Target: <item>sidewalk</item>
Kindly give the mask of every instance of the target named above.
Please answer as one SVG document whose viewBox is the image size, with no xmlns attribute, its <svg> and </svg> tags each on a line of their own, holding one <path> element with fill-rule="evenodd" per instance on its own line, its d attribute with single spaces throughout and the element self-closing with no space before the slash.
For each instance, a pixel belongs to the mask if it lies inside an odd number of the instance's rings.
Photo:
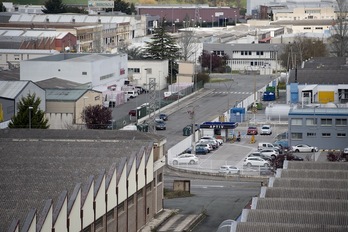
<svg viewBox="0 0 348 232">
<path fill-rule="evenodd" d="M 155 218 L 148 223 L 141 229 L 140 228 L 140 232 L 155 232 L 153 231 L 161 232 L 181 232 L 190 231 L 190 229 L 204 218 L 204 214 L 196 215 L 191 215 L 187 216 L 187 215 L 178 214 L 179 210 L 177 209 L 165 209 L 155 216 Z"/>
</svg>

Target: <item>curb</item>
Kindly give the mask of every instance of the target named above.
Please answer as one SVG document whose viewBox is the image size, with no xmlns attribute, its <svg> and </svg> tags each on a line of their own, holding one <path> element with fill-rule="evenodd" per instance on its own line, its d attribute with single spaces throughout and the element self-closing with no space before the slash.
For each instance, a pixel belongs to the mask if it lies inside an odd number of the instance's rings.
<svg viewBox="0 0 348 232">
<path fill-rule="evenodd" d="M 187 232 L 192 231 L 192 229 L 198 225 L 206 216 L 204 213 L 202 213 L 198 215 L 186 226 L 185 227 L 183 230 L 183 232 Z"/>
</svg>

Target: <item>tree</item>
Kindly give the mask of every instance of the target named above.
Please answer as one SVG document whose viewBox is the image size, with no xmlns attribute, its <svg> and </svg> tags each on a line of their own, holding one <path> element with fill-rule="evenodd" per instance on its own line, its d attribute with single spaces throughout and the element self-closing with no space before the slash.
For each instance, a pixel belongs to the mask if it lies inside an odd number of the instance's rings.
<svg viewBox="0 0 348 232">
<path fill-rule="evenodd" d="M 4 6 L 2 2 L 0 2 L 0 12 L 6 12 L 6 8 Z"/>
<path fill-rule="evenodd" d="M 337 0 L 338 9 L 337 18 L 333 27 L 333 34 L 330 39 L 331 43 L 331 49 L 333 54 L 338 57 L 342 57 L 347 56 L 348 50 L 348 26 L 346 20 L 348 7 L 347 2 L 346 0 Z"/>
<path fill-rule="evenodd" d="M 120 52 L 125 53 L 128 55 L 128 59 L 131 60 L 140 60 L 145 58 L 143 49 L 140 47 L 122 47 L 124 48 L 120 48 Z"/>
<path fill-rule="evenodd" d="M 154 33 L 152 39 L 152 41 L 148 42 L 146 42 L 147 46 L 145 50 L 145 54 L 147 58 L 158 60 L 169 59 L 167 60 L 173 61 L 181 57 L 179 50 L 179 49 L 176 43 L 176 40 L 165 31 L 164 23 L 165 19 L 163 17 L 161 25 L 157 28 L 155 28 Z"/>
<path fill-rule="evenodd" d="M 128 15 L 136 14 L 137 13 L 135 8 L 134 3 L 129 3 L 121 0 L 118 0 L 114 1 L 114 11 L 118 11 L 124 13 Z"/>
<path fill-rule="evenodd" d="M 147 59 L 164 60 L 169 60 L 169 65 L 168 69 L 170 73 L 169 83 L 173 83 L 175 79 L 177 72 L 178 66 L 175 61 L 181 57 L 181 54 L 177 45 L 176 40 L 165 31 L 165 27 L 164 24 L 165 20 L 163 17 L 161 25 L 157 28 L 155 28 L 153 36 L 151 42 L 146 42 L 147 46 L 145 50 L 144 54 Z"/>
<path fill-rule="evenodd" d="M 48 14 L 56 14 L 65 13 L 67 12 L 66 7 L 67 6 L 62 3 L 62 0 L 47 0 L 44 4 L 44 8 L 46 8 L 42 10 L 43 13 Z"/>
<path fill-rule="evenodd" d="M 88 129 L 107 129 L 108 125 L 109 125 L 111 120 L 112 120 L 112 113 L 111 109 L 108 108 L 101 105 L 96 105 L 92 106 L 90 105 L 86 107 L 85 107 L 81 115 L 82 119 L 84 120 L 86 124 Z"/>
<path fill-rule="evenodd" d="M 202 54 L 199 58 L 199 62 L 201 63 L 201 67 L 207 71 L 208 72 L 217 72 L 222 73 L 226 71 L 227 67 L 227 60 L 229 60 L 229 59 L 228 55 L 219 56 L 214 53 L 209 53 L 208 51 L 204 50 L 203 49 Z"/>
<path fill-rule="evenodd" d="M 28 127 L 39 129 L 45 129 L 49 128 L 48 121 L 48 119 L 45 119 L 45 115 L 44 111 L 40 110 L 39 106 L 41 102 L 40 98 L 36 98 L 35 92 L 34 94 L 28 94 L 27 97 L 22 97 L 20 101 L 17 106 L 18 107 L 18 111 L 16 115 L 12 117 L 12 119 L 10 123 L 9 124 L 9 128 L 30 128 Z"/>
<path fill-rule="evenodd" d="M 321 40 L 309 38 L 304 36 L 298 36 L 293 43 L 287 44 L 282 52 L 279 57 L 280 62 L 282 66 L 288 68 L 286 69 L 291 69 L 297 67 L 302 64 L 302 62 L 313 57 L 324 57 L 328 56 L 328 51 L 326 45 Z"/>
<path fill-rule="evenodd" d="M 181 49 L 182 58 L 185 62 L 186 61 L 198 50 L 197 46 L 198 47 L 197 39 L 195 35 L 194 31 L 190 31 L 189 30 L 181 32 L 181 35 L 177 42 L 178 42 L 178 45 Z"/>
</svg>

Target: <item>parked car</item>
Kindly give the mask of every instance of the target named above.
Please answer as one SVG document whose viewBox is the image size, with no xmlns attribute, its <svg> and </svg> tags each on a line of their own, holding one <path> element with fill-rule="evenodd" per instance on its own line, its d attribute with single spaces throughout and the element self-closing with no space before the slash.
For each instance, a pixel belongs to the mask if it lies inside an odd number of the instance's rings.
<svg viewBox="0 0 348 232">
<path fill-rule="evenodd" d="M 275 147 L 272 143 L 262 142 L 261 141 L 258 145 L 258 150 L 269 149 L 274 149 Z"/>
<path fill-rule="evenodd" d="M 276 150 L 272 149 L 265 149 L 260 151 L 261 156 L 264 156 L 270 158 L 274 158 L 280 153 Z"/>
<path fill-rule="evenodd" d="M 250 157 L 257 157 L 267 160 L 272 160 L 270 158 L 263 155 L 258 151 L 256 151 L 251 153 L 247 156 Z"/>
<path fill-rule="evenodd" d="M 212 139 L 216 140 L 219 144 L 219 145 L 223 145 L 223 140 L 222 139 L 218 139 L 213 136 L 202 136 L 201 139 Z"/>
<path fill-rule="evenodd" d="M 203 146 L 196 146 L 195 149 L 194 153 L 197 154 L 204 154 L 204 155 L 210 152 L 208 148 Z M 189 154 L 193 153 L 192 150 L 191 146 L 189 149 L 188 147 L 185 151 L 185 153 L 189 153 Z"/>
<path fill-rule="evenodd" d="M 177 100 L 185 96 L 184 95 L 184 94 L 180 92 L 175 92 L 177 93 L 173 93 L 170 95 L 163 98 L 166 100 Z"/>
<path fill-rule="evenodd" d="M 283 149 L 289 149 L 288 140 L 284 139 L 280 140 L 278 140 L 273 143 L 273 145 L 275 145 L 279 146 Z"/>
<path fill-rule="evenodd" d="M 258 134 L 258 130 L 256 126 L 249 126 L 247 130 L 247 135 L 257 135 Z"/>
<path fill-rule="evenodd" d="M 198 163 L 198 157 L 193 154 L 182 154 L 180 155 L 179 155 L 173 159 L 173 165 L 184 164 L 194 164 Z"/>
<path fill-rule="evenodd" d="M 311 146 L 307 144 L 298 144 L 293 146 L 292 145 L 292 150 L 295 152 L 318 152 L 318 148 L 316 147 Z"/>
<path fill-rule="evenodd" d="M 344 148 L 343 153 L 343 154 L 348 155 L 348 148 Z"/>
<path fill-rule="evenodd" d="M 257 157 L 248 157 L 244 159 L 243 164 L 245 166 L 251 167 L 252 166 L 263 166 L 267 167 L 270 166 L 269 160 L 268 162 L 267 160 Z"/>
<path fill-rule="evenodd" d="M 208 149 L 208 153 L 209 153 L 213 150 L 212 146 L 208 143 L 197 143 L 196 145 L 196 149 L 198 147 L 202 147 Z"/>
<path fill-rule="evenodd" d="M 260 134 L 263 135 L 271 135 L 272 134 L 272 130 L 270 125 L 263 125 L 261 128 Z"/>
<path fill-rule="evenodd" d="M 239 174 L 240 172 L 239 168 L 238 168 L 234 166 L 228 165 L 224 165 L 222 166 L 221 166 L 218 172 L 220 173 L 229 174 Z"/>
<path fill-rule="evenodd" d="M 133 110 L 130 110 L 128 114 L 131 116 L 134 116 L 135 117 L 137 113 L 137 110 L 135 109 L 131 109 Z"/>
<path fill-rule="evenodd" d="M 167 121 L 168 119 L 168 115 L 164 113 L 160 113 L 159 118 L 163 120 L 163 121 Z"/>
<path fill-rule="evenodd" d="M 219 146 L 219 142 L 217 140 L 213 139 L 202 139 L 202 137 L 199 141 L 199 143 L 206 142 L 210 143 L 212 145 L 213 149 L 217 149 Z"/>
</svg>

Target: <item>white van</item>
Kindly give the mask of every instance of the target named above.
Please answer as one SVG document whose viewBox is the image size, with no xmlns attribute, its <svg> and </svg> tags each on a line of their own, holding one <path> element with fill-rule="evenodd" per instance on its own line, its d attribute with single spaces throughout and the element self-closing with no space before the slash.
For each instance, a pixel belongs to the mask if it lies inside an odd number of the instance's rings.
<svg viewBox="0 0 348 232">
<path fill-rule="evenodd" d="M 124 91 L 126 98 L 127 99 L 129 99 L 137 97 L 138 95 L 137 91 L 131 90 L 129 91 Z"/>
<path fill-rule="evenodd" d="M 258 150 L 269 149 L 277 149 L 272 143 L 262 142 L 258 144 Z"/>
</svg>

